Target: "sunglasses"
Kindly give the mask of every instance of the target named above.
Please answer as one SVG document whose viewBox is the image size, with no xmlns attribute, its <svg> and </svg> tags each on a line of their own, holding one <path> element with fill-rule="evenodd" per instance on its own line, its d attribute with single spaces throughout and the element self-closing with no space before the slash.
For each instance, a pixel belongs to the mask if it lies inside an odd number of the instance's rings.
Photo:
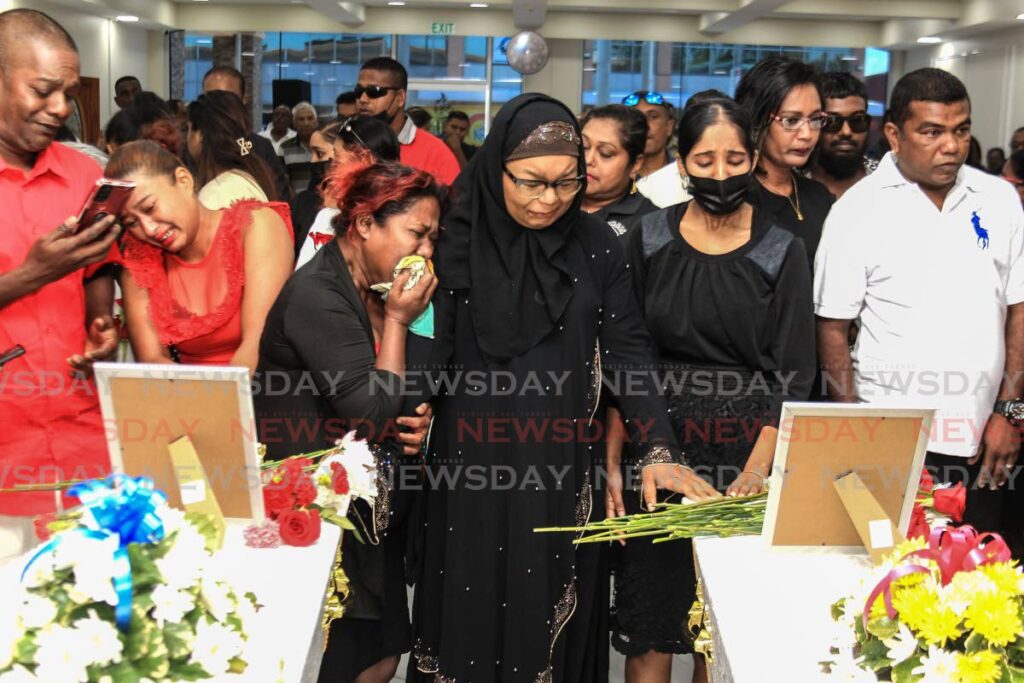
<svg viewBox="0 0 1024 683">
<path fill-rule="evenodd" d="M 841 131 L 844 125 L 848 123 L 851 131 L 854 133 L 862 133 L 868 130 L 872 119 L 871 115 L 866 113 L 859 113 L 848 116 L 842 116 L 831 114 L 826 115 L 827 119 L 821 130 L 827 133 L 837 133 Z"/>
<path fill-rule="evenodd" d="M 349 117 L 342 122 L 338 129 L 339 131 L 343 131 L 350 134 L 362 147 L 369 149 L 369 147 L 361 137 L 356 132 L 351 125 L 351 122 L 357 117 Z"/>
<path fill-rule="evenodd" d="M 353 90 L 353 92 L 358 100 L 364 93 L 371 99 L 378 99 L 384 96 L 390 91 L 396 91 L 402 88 L 379 86 L 374 85 L 365 87 L 357 85 Z"/>
<path fill-rule="evenodd" d="M 641 93 L 634 93 L 626 97 L 622 100 L 622 104 L 632 107 L 638 105 L 641 99 L 652 105 L 657 105 L 664 106 L 666 103 L 663 95 L 656 92 L 645 92 Z"/>
</svg>

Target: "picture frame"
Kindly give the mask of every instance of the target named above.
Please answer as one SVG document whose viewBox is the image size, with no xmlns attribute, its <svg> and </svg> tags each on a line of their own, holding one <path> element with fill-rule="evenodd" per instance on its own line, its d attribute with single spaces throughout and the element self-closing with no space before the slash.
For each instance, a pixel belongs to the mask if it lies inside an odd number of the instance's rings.
<svg viewBox="0 0 1024 683">
<path fill-rule="evenodd" d="M 184 509 L 168 446 L 180 437 L 189 436 L 225 518 L 235 521 L 260 521 L 265 517 L 260 472 L 260 456 L 248 368 L 154 364 L 96 363 L 95 375 L 113 472 L 152 478 L 156 488 L 166 493 L 170 506 Z"/>
<path fill-rule="evenodd" d="M 783 403 L 774 463 L 769 481 L 769 492 L 762 534 L 764 544 L 773 548 L 794 550 L 820 548 L 843 553 L 864 553 L 865 548 L 832 482 L 845 474 L 856 472 L 901 533 L 907 533 L 924 463 L 935 409 L 875 404 L 801 403 Z"/>
</svg>

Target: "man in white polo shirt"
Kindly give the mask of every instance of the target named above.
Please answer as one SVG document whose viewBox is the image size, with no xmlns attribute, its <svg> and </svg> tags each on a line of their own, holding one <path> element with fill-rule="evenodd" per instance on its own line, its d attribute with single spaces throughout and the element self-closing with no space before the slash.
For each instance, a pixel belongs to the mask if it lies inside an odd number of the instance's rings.
<svg viewBox="0 0 1024 683">
<path fill-rule="evenodd" d="M 890 103 L 893 119 L 883 130 L 893 150 L 880 163 L 877 171 L 852 187 L 835 203 L 825 223 L 815 262 L 814 299 L 818 323 L 818 348 L 833 399 L 841 401 L 892 402 L 939 408 L 928 446 L 927 466 L 939 482 L 964 481 L 968 488 L 966 520 L 982 531 L 998 530 L 1006 485 L 1024 486 L 1014 467 L 1021 441 L 1015 423 L 1024 415 L 1020 401 L 1024 358 L 1024 212 L 1011 184 L 965 165 L 971 138 L 970 100 L 962 82 L 945 71 L 928 68 L 908 73 L 896 84 Z M 851 356 L 847 334 L 854 318 L 861 327 Z"/>
</svg>

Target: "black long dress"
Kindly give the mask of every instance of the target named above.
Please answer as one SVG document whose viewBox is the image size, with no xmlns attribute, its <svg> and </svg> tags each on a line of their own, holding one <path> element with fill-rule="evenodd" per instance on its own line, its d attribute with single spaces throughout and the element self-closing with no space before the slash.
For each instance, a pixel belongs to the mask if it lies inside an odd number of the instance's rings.
<svg viewBox="0 0 1024 683">
<path fill-rule="evenodd" d="M 723 492 L 742 470 L 763 425 L 777 425 L 783 400 L 806 400 L 811 389 L 816 363 L 811 284 L 802 241 L 776 225 L 774 215 L 762 209 L 756 195 L 750 198 L 755 207 L 750 241 L 737 249 L 721 255 L 708 255 L 690 246 L 678 228 L 689 202 L 647 215 L 628 243 L 631 269 L 642 313 L 657 348 L 660 369 L 664 373 L 673 429 L 694 470 Z M 666 653 L 690 652 L 689 640 L 682 636 L 685 617 L 696 595 L 691 545 L 688 540 L 655 545 L 638 538 L 624 545 L 616 574 L 612 645 L 625 655 L 639 655 L 651 650 Z M 640 512 L 635 494 L 624 498 L 627 513 Z M 628 444 L 623 459 L 628 459 L 631 451 Z"/>
<path fill-rule="evenodd" d="M 342 537 L 343 567 L 351 583 L 345 616 L 332 624 L 318 679 L 326 683 L 348 683 L 380 659 L 410 650 L 411 638 L 404 566 L 406 535 L 405 521 L 415 493 L 419 461 L 402 455 L 402 448 L 393 437 L 396 417 L 411 414 L 421 399 L 392 373 L 375 369 L 374 331 L 336 240 L 320 250 L 308 264 L 288 280 L 268 314 L 260 345 L 260 357 L 254 384 L 262 389 L 254 398 L 259 433 L 272 459 L 328 448 L 346 432 L 355 429 L 373 443 L 378 469 L 378 499 L 372 508 L 357 500 L 351 513 L 363 527 L 367 542 L 359 544 L 349 532 Z M 429 344 L 409 333 L 406 352 L 411 355 L 416 344 Z M 406 491 L 390 485 L 403 482 L 411 483 Z"/>
<path fill-rule="evenodd" d="M 823 184 L 795 173 L 793 175 L 796 186 L 796 192 L 788 197 L 776 194 L 768 190 L 759 182 L 754 184 L 756 201 L 769 213 L 774 214 L 777 225 L 791 232 L 803 240 L 807 259 L 812 274 L 816 251 L 821 235 L 824 223 L 835 198 Z M 802 220 L 798 217 L 794 208 L 798 198 L 801 211 Z"/>
</svg>

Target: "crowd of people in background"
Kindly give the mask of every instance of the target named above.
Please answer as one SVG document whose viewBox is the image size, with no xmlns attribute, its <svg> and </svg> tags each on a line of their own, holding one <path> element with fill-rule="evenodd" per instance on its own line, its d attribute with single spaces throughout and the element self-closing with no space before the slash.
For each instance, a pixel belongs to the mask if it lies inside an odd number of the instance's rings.
<svg viewBox="0 0 1024 683">
<path fill-rule="evenodd" d="M 636 513 L 673 494 L 696 499 L 761 493 L 772 470 L 782 401 L 887 403 L 910 400 L 938 409 L 925 463 L 939 483 L 968 485 L 965 522 L 1004 534 L 1018 558 L 1024 545 L 1017 465 L 1024 401 L 1024 127 L 983 157 L 971 124 L 971 97 L 956 76 L 931 67 L 907 73 L 895 84 L 880 128 L 874 123 L 864 82 L 847 73 L 822 73 L 790 57 L 765 57 L 742 77 L 733 96 L 713 90 L 694 94 L 679 112 L 660 92 L 641 91 L 579 113 L 550 95 L 524 94 L 501 106 L 481 146 L 468 143 L 470 116 L 451 110 L 434 135 L 428 110 L 410 106 L 406 69 L 390 57 L 371 58 L 328 115 L 306 101 L 277 105 L 262 130 L 254 129 L 243 76 L 232 67 L 213 67 L 194 101 L 164 100 L 129 75 L 114 83 L 115 112 L 98 141 L 78 141 L 63 128 L 79 85 L 78 48 L 66 30 L 42 12 L 20 9 L 0 13 L 0 196 L 7 207 L 0 247 L 0 351 L 23 344 L 22 370 L 71 372 L 83 382 L 29 397 L 0 385 L 0 462 L 39 469 L 41 479 L 108 471 L 107 447 L 96 397 L 86 386 L 93 362 L 113 357 L 118 333 L 112 315 L 117 288 L 134 359 L 144 362 L 225 365 L 316 378 L 313 394 L 255 398 L 258 421 L 319 418 L 400 426 L 375 443 L 381 472 L 405 471 L 420 488 L 386 490 L 374 509 L 355 507 L 373 542 L 343 541 L 354 601 L 332 629 L 319 680 L 367 683 L 392 680 L 402 654 L 411 652 L 407 681 L 607 681 L 609 642 L 626 657 L 627 682 L 668 682 L 674 655 L 694 652 L 683 628 L 697 589 L 689 542 L 575 547 L 569 535 L 536 535 L 532 530 Z M 516 383 L 539 372 L 564 378 L 557 391 L 478 393 L 472 385 L 416 393 L 390 381 L 414 369 L 496 372 Z M 466 420 L 497 415 L 571 419 L 578 436 L 568 440 L 467 441 Z M 0 494 L 0 555 L 31 545 L 31 516 L 50 510 L 52 494 Z M 134 183 L 122 214 L 80 226 L 75 216 L 98 178 Z M 536 485 L 475 489 L 464 480 L 423 487 L 425 473 L 454 465 L 494 467 L 516 482 L 536 475 Z M 260 435 L 273 458 L 329 447 L 336 435 L 318 431 L 296 441 Z M 691 380 L 696 369 L 769 389 L 711 396 Z M 756 425 L 746 439 L 722 439 L 692 427 L 723 422 Z M 377 292 L 409 255 L 432 262 L 421 277 L 399 274 L 385 299 Z M 970 377 L 968 388 L 929 393 L 922 377 Z M 656 386 L 650 368 L 677 380 Z M 633 373 L 643 387 L 609 380 Z M 7 50 L 13 35 L 32 49 Z M 707 675 L 696 654 L 694 681 Z M 405 586 L 416 586 L 411 616 Z"/>
</svg>

